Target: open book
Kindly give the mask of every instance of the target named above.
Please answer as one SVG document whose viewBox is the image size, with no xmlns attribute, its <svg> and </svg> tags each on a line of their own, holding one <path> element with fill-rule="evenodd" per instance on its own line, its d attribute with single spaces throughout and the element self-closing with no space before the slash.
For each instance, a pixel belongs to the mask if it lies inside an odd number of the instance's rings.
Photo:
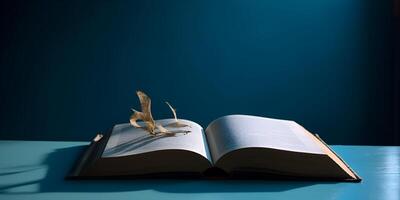
<svg viewBox="0 0 400 200">
<path fill-rule="evenodd" d="M 228 115 L 215 120 L 204 131 L 202 127 L 196 123 L 186 120 L 181 121 L 189 126 L 179 128 L 190 132 L 186 134 L 153 136 L 141 128 L 135 128 L 128 123 L 115 125 L 110 132 L 97 141 L 93 141 L 74 167 L 68 177 L 72 178 L 117 177 L 211 177 L 236 178 L 298 178 L 360 182 L 360 177 L 338 156 L 316 135 L 312 134 L 294 121 L 267 118 L 244 115 Z M 155 121 L 163 126 L 174 121 L 174 119 L 165 119 Z"/>
</svg>

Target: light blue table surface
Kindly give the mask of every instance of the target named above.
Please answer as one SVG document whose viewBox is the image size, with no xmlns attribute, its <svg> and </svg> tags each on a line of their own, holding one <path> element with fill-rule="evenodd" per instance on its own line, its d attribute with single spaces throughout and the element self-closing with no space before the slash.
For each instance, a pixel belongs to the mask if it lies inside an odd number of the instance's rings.
<svg viewBox="0 0 400 200">
<path fill-rule="evenodd" d="M 235 199 L 375 199 L 379 200 L 386 199 L 400 200 L 400 147 L 364 146 L 332 146 L 335 151 L 344 158 L 347 163 L 364 179 L 361 183 L 345 183 L 290 181 L 270 181 L 232 180 L 228 181 L 218 180 L 97 180 L 65 181 L 64 177 L 79 154 L 88 142 L 56 142 L 34 141 L 0 141 L 0 199 L 8 200 L 17 199 L 94 199 L 98 200 L 103 199 L 158 199 L 190 200 L 205 199 L 209 200 L 216 199 L 222 199 L 226 200 Z"/>
</svg>

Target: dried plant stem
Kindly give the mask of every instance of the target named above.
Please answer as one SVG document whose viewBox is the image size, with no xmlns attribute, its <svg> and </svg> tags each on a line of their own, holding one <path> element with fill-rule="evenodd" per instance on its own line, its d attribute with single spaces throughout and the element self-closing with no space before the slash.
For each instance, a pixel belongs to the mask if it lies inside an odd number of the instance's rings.
<svg viewBox="0 0 400 200">
<path fill-rule="evenodd" d="M 181 123 L 182 122 L 178 120 L 177 116 L 176 109 L 172 107 L 172 105 L 168 102 L 164 102 L 168 105 L 172 112 L 174 117 L 175 122 L 171 123 L 165 126 L 169 127 L 167 126 L 172 127 L 184 127 L 188 126 L 190 127 L 189 125 Z"/>
</svg>

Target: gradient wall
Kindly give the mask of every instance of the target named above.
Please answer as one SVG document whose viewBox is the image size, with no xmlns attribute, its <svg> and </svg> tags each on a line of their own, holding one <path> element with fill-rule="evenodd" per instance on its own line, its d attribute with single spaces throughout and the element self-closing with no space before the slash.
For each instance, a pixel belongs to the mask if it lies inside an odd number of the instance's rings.
<svg viewBox="0 0 400 200">
<path fill-rule="evenodd" d="M 1 3 L 1 31 L 0 68 L 0 139 L 89 140 L 99 131 L 106 130 L 114 124 L 127 122 L 130 114 L 130 108 L 139 106 L 135 90 L 142 89 L 153 98 L 153 113 L 156 118 L 170 117 L 171 113 L 163 101 L 170 101 L 178 110 L 178 116 L 198 122 L 205 127 L 212 120 L 223 115 L 239 113 L 295 120 L 311 131 L 318 134 L 330 144 L 377 144 L 382 145 L 399 144 L 395 119 L 397 104 L 394 97 L 394 58 L 392 1 L 345 0 L 307 1 L 285 0 L 266 1 L 258 0 L 191 0 L 83 1 L 10 1 Z"/>
</svg>

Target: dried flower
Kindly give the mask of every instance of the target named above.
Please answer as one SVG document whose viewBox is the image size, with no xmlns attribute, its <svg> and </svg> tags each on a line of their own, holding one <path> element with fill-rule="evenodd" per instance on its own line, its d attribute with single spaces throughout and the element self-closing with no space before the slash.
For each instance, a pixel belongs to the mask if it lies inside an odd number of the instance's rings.
<svg viewBox="0 0 400 200">
<path fill-rule="evenodd" d="M 130 118 L 130 124 L 136 128 L 143 128 L 147 131 L 152 135 L 162 134 L 169 135 L 174 135 L 177 133 L 187 133 L 191 131 L 184 130 L 180 130 L 172 132 L 165 128 L 160 124 L 156 123 L 152 116 L 151 109 L 151 99 L 145 93 L 141 91 L 137 91 L 136 93 L 140 101 L 142 111 L 138 111 L 134 109 L 130 109 L 134 112 L 133 113 Z M 167 125 L 167 126 L 182 127 L 187 126 L 187 125 L 179 123 L 178 118 L 177 120 L 176 112 L 169 103 L 167 103 L 173 112 L 175 120 L 175 122 Z M 137 122 L 138 120 L 142 120 L 145 124 L 146 126 L 144 127 L 140 126 Z"/>
</svg>

